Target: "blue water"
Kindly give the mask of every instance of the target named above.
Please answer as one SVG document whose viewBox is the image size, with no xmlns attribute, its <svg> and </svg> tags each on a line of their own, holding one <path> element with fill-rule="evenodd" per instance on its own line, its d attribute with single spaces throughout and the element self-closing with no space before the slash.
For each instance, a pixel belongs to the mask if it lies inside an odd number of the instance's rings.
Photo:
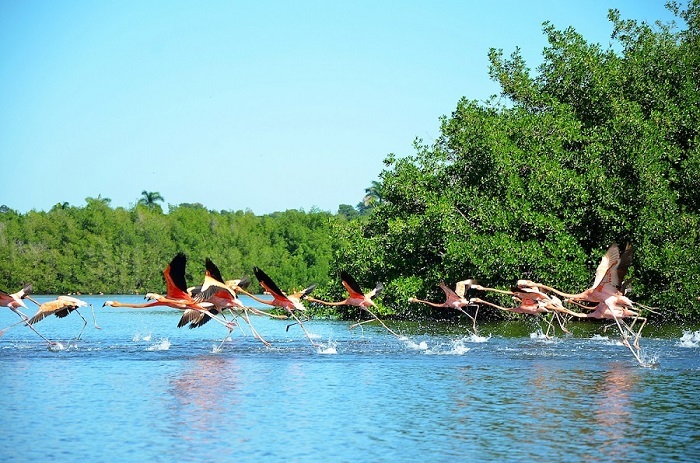
<svg viewBox="0 0 700 463">
<path fill-rule="evenodd" d="M 171 309 L 129 309 L 101 307 L 105 299 L 142 301 L 141 297 L 99 297 L 82 297 L 94 305 L 100 330 L 93 328 L 89 309 L 80 311 L 90 323 L 79 341 L 71 341 L 83 325 L 75 312 L 65 319 L 48 318 L 35 325 L 43 335 L 62 343 L 62 350 L 52 350 L 28 328 L 19 325 L 0 337 L 0 462 L 200 461 L 310 462 L 418 461 L 700 461 L 700 332 L 690 331 L 666 338 L 642 338 L 642 356 L 655 366 L 642 368 L 613 335 L 595 327 L 590 333 L 545 340 L 524 320 L 524 336 L 504 336 L 499 326 L 483 325 L 479 337 L 467 336 L 456 326 L 393 324 L 406 338 L 398 339 L 376 325 L 348 330 L 349 322 L 310 320 L 305 325 L 320 348 L 313 348 L 300 329 L 285 321 L 256 317 L 251 321 L 272 347 L 253 339 L 245 325 L 216 350 L 227 330 L 212 322 L 198 329 L 176 329 L 179 312 Z M 19 320 L 7 309 L 1 309 L 0 328 Z"/>
</svg>

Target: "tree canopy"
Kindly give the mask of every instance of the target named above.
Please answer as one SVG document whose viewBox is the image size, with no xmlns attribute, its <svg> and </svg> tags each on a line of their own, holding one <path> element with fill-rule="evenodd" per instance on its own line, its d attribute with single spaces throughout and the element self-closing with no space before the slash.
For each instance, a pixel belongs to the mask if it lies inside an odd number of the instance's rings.
<svg viewBox="0 0 700 463">
<path fill-rule="evenodd" d="M 636 250 L 631 274 L 633 298 L 668 310 L 667 315 L 689 314 L 700 291 L 700 254 L 698 247 L 700 192 L 700 91 L 699 2 L 695 0 L 684 11 L 674 3 L 669 6 L 686 27 L 621 19 L 620 11 L 610 10 L 613 45 L 608 48 L 589 43 L 571 27 L 560 31 L 547 21 L 542 28 L 548 40 L 543 62 L 533 74 L 516 48 L 507 58 L 502 50 L 490 49 L 490 76 L 500 84 L 502 93 L 483 103 L 462 98 L 452 114 L 441 119 L 440 137 L 430 145 L 416 139 L 416 155 L 400 158 L 389 154 L 380 178 L 383 201 L 375 205 L 368 220 L 356 222 L 344 235 L 345 244 L 335 263 L 364 276 L 366 282 L 381 280 L 387 283 L 385 302 L 406 314 L 406 297 L 418 294 L 441 298 L 436 284 L 474 277 L 508 288 L 519 278 L 537 280 L 568 291 L 580 291 L 590 285 L 595 267 L 611 242 L 631 243 Z"/>
</svg>

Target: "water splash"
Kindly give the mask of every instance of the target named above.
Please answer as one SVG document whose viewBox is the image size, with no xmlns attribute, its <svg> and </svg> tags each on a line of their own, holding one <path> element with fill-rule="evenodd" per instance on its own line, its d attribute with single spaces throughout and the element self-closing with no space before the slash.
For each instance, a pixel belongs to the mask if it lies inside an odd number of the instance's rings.
<svg viewBox="0 0 700 463">
<path fill-rule="evenodd" d="M 684 331 L 682 336 L 677 344 L 678 347 L 693 348 L 700 347 L 700 331 L 690 332 Z"/>
<path fill-rule="evenodd" d="M 477 343 L 483 343 L 487 342 L 491 339 L 491 335 L 485 336 L 481 336 L 476 334 L 472 334 L 465 338 L 463 338 L 470 342 Z"/>
<path fill-rule="evenodd" d="M 333 355 L 337 354 L 337 343 L 329 339 L 328 343 L 326 344 L 318 344 L 317 351 L 319 354 L 328 355 Z"/>
<path fill-rule="evenodd" d="M 485 342 L 480 340 L 474 341 L 473 338 L 478 337 L 475 335 L 471 335 L 460 339 L 453 340 L 451 344 L 451 349 L 446 352 L 446 354 L 457 355 L 461 355 L 465 354 L 471 350 L 470 347 L 466 346 L 466 342 Z"/>
<path fill-rule="evenodd" d="M 399 339 L 404 342 L 406 346 L 412 349 L 417 350 L 424 350 L 422 351 L 428 350 L 428 346 L 426 342 L 424 341 L 419 342 L 421 343 L 417 343 L 408 338 L 404 336 L 403 336 L 399 338 Z"/>
<path fill-rule="evenodd" d="M 475 342 L 471 339 L 475 336 L 471 335 L 460 338 L 451 340 L 448 344 L 440 344 L 431 348 L 426 350 L 426 354 L 435 355 L 464 355 L 472 349 L 466 343 Z M 479 340 L 478 342 L 483 342 Z"/>
<path fill-rule="evenodd" d="M 158 342 L 157 343 L 150 346 L 145 350 L 149 351 L 162 351 L 169 350 L 171 343 L 168 338 L 163 338 L 165 339 L 162 339 Z"/>
<path fill-rule="evenodd" d="M 655 368 L 659 366 L 660 362 L 658 353 L 653 355 L 649 353 L 644 350 L 640 352 L 641 363 L 640 361 L 641 366 L 648 368 Z"/>
<path fill-rule="evenodd" d="M 151 341 L 153 335 L 149 332 L 148 334 L 144 335 L 143 336 L 139 333 L 134 334 L 132 341 L 135 342 L 143 341 L 147 342 Z"/>
<path fill-rule="evenodd" d="M 52 352 L 56 352 L 66 350 L 67 348 L 63 343 L 59 342 L 55 341 L 57 342 L 53 342 L 49 345 L 48 350 Z"/>
</svg>

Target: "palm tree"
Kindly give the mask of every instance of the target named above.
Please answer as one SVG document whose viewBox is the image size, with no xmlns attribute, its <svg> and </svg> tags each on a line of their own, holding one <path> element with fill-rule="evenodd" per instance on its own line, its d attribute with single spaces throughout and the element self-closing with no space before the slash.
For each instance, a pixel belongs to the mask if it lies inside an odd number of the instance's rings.
<svg viewBox="0 0 700 463">
<path fill-rule="evenodd" d="M 105 206 L 109 206 L 111 202 L 111 198 L 103 197 L 99 194 L 98 193 L 98 197 L 94 198 L 95 197 L 88 197 L 85 199 L 88 204 L 88 205 L 93 203 L 98 204 L 104 205 Z"/>
<path fill-rule="evenodd" d="M 141 192 L 143 197 L 139 199 L 138 204 L 144 205 L 147 207 L 152 208 L 159 205 L 155 204 L 159 201 L 164 201 L 164 199 L 159 192 L 149 192 L 145 190 Z"/>
<path fill-rule="evenodd" d="M 378 181 L 374 180 L 369 187 L 365 189 L 365 195 L 363 198 L 363 203 L 365 207 L 370 208 L 382 203 L 384 201 L 382 193 L 382 184 Z"/>
</svg>

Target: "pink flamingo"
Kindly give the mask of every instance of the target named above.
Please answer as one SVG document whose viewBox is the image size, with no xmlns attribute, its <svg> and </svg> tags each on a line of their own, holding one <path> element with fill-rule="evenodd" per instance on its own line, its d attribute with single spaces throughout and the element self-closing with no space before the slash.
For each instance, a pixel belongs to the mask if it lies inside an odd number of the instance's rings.
<svg viewBox="0 0 700 463">
<path fill-rule="evenodd" d="M 64 318 L 74 311 L 80 316 L 84 323 L 79 335 L 74 339 L 80 339 L 84 330 L 87 325 L 87 321 L 79 311 L 78 307 L 86 307 L 89 305 L 92 311 L 94 326 L 97 329 L 101 329 L 97 324 L 93 306 L 82 300 L 69 296 L 62 295 L 53 300 L 44 303 L 40 305 L 38 310 L 26 323 L 32 325 L 42 320 L 48 316 L 54 315 L 58 318 Z"/>
<path fill-rule="evenodd" d="M 249 308 L 244 305 L 237 295 L 236 289 L 240 290 L 246 288 L 250 282 L 247 278 L 225 282 L 218 267 L 207 257 L 205 264 L 206 270 L 204 282 L 200 287 L 193 288 L 191 292 L 195 301 L 209 302 L 214 306 L 208 311 L 215 315 L 227 310 L 236 318 L 234 311 L 241 313 L 244 320 L 249 326 L 254 337 L 267 346 L 272 346 L 253 327 L 248 314 Z M 202 313 L 188 308 L 181 318 L 178 328 L 189 322 L 192 329 L 201 326 L 211 319 Z"/>
<path fill-rule="evenodd" d="M 314 289 L 316 285 L 312 285 L 301 291 L 287 296 L 266 273 L 256 266 L 253 269 L 255 275 L 263 289 L 273 296 L 273 300 L 270 301 L 259 298 L 243 289 L 239 289 L 240 292 L 263 304 L 283 308 L 299 325 L 314 348 L 320 347 L 312 340 L 310 335 L 301 321 L 297 316 L 296 311 L 305 312 L 306 309 L 300 301 L 307 297 Z"/>
<path fill-rule="evenodd" d="M 621 256 L 617 244 L 613 243 L 602 258 L 596 271 L 594 283 L 591 287 L 580 293 L 575 294 L 565 293 L 554 288 L 527 280 L 518 280 L 518 286 L 522 285 L 542 289 L 564 297 L 569 301 L 577 301 L 597 303 L 606 302 L 610 297 L 614 297 L 617 302 L 631 307 L 633 306 L 633 302 L 622 293 L 623 282 L 632 260 L 633 252 L 632 248 L 629 244 Z"/>
<path fill-rule="evenodd" d="M 209 312 L 211 304 L 197 301 L 188 293 L 185 275 L 186 263 L 186 257 L 184 253 L 178 253 L 170 262 L 163 272 L 166 283 L 166 296 L 153 293 L 148 293 L 146 298 L 153 299 L 149 302 L 140 304 L 126 303 L 109 300 L 104 302 L 103 306 L 134 308 L 145 308 L 163 306 L 182 310 L 191 309 L 200 312 L 221 324 L 231 331 L 235 325 L 231 322 L 221 319 L 217 316 Z"/>
<path fill-rule="evenodd" d="M 32 284 L 25 285 L 20 291 L 10 294 L 0 289 L 0 306 L 4 306 L 9 308 L 20 317 L 20 321 L 1 330 L 0 331 L 0 336 L 4 335 L 6 331 L 19 324 L 24 323 L 43 339 L 49 343 L 50 346 L 56 344 L 39 333 L 29 322 L 28 324 L 29 317 L 18 309 L 19 307 L 28 308 L 22 299 L 26 299 L 32 300 L 37 306 L 41 305 L 29 296 L 32 291 Z"/>
<path fill-rule="evenodd" d="M 401 339 L 401 336 L 389 328 L 369 307 L 377 307 L 373 300 L 384 288 L 383 283 L 378 282 L 373 290 L 365 294 L 354 278 L 344 270 L 340 272 L 341 283 L 348 293 L 348 297 L 342 301 L 334 302 L 324 301 L 309 296 L 306 300 L 328 306 L 341 306 L 346 305 L 358 307 L 372 316 L 372 319 L 363 321 L 350 326 L 351 329 L 368 322 L 378 321 L 384 328 L 395 336 Z"/>
<path fill-rule="evenodd" d="M 440 307 L 456 309 L 461 312 L 472 320 L 473 324 L 473 333 L 477 334 L 476 322 L 476 318 L 478 314 L 479 305 L 476 305 L 476 311 L 473 317 L 463 308 L 470 305 L 469 301 L 466 297 L 466 290 L 475 284 L 475 280 L 467 279 L 456 283 L 454 291 L 443 282 L 440 282 L 438 286 L 442 289 L 445 294 L 446 300 L 441 303 L 437 303 L 419 299 L 415 297 L 408 298 L 408 301 L 412 303 L 422 303 L 433 307 L 442 308 Z"/>
</svg>

